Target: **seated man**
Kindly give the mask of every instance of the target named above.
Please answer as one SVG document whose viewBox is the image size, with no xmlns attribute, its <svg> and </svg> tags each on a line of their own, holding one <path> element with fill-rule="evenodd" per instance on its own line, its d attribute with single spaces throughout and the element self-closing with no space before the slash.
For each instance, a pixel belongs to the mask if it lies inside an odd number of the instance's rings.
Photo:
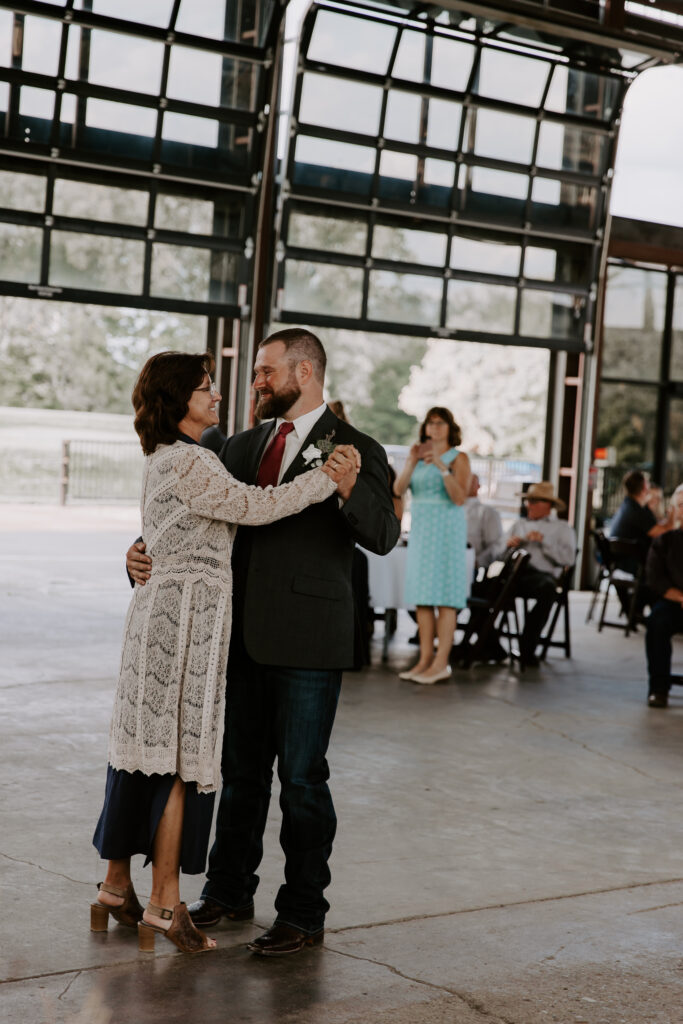
<svg viewBox="0 0 683 1024">
<path fill-rule="evenodd" d="M 646 625 L 646 649 L 649 679 L 648 705 L 654 708 L 666 708 L 668 704 L 668 695 L 671 684 L 672 636 L 683 631 L 683 485 L 679 485 L 672 496 L 672 508 L 678 523 L 678 528 L 671 529 L 653 541 L 646 561 L 646 581 L 655 598 Z"/>
<path fill-rule="evenodd" d="M 491 506 L 483 504 L 478 497 L 480 482 L 478 476 L 473 473 L 470 478 L 470 487 L 465 506 L 467 521 L 467 543 L 475 550 L 475 568 L 488 567 L 495 558 L 497 551 L 501 548 L 503 533 L 501 519 L 497 510 Z"/>
<path fill-rule="evenodd" d="M 530 484 L 526 493 L 521 496 L 527 507 L 527 518 L 520 518 L 513 523 L 506 542 L 506 549 L 522 547 L 530 553 L 530 559 L 519 575 L 515 595 L 535 600 L 534 606 L 527 613 L 520 643 L 520 659 L 526 666 L 536 666 L 539 662 L 535 652 L 544 626 L 556 597 L 557 580 L 565 567 L 573 564 L 576 556 L 576 536 L 573 528 L 554 514 L 554 509 L 562 510 L 567 506 L 556 496 L 551 481 Z"/>
<path fill-rule="evenodd" d="M 610 525 L 609 534 L 612 539 L 628 540 L 637 542 L 637 550 L 635 554 L 618 556 L 616 560 L 617 568 L 635 577 L 647 556 L 651 540 L 673 528 L 671 516 L 666 516 L 659 522 L 649 506 L 651 491 L 648 477 L 641 470 L 632 470 L 623 478 L 623 484 L 626 494 Z M 636 595 L 635 611 L 636 617 L 641 617 L 645 607 L 652 604 L 654 596 L 646 584 L 641 584 Z M 631 599 L 628 590 L 628 583 L 616 586 L 623 611 L 628 614 Z"/>
</svg>

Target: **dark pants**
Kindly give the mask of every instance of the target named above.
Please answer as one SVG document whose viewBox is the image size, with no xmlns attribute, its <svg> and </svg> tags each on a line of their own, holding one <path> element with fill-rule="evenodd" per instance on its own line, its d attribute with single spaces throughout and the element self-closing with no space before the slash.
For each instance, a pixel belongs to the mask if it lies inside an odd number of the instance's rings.
<svg viewBox="0 0 683 1024">
<path fill-rule="evenodd" d="M 280 887 L 275 903 L 278 920 L 310 933 L 322 928 L 329 905 L 322 893 L 331 880 L 328 862 L 336 829 L 336 817 L 328 784 L 329 772 L 326 755 L 340 691 L 341 671 L 296 669 L 258 665 L 233 642 L 227 673 L 226 720 L 223 753 L 223 786 L 217 814 L 216 838 L 209 856 L 209 868 L 203 894 L 228 907 L 240 907 L 250 902 L 260 880 L 256 872 L 263 855 L 263 837 L 271 794 L 272 766 L 277 756 L 282 816 L 280 840 L 285 856 L 285 883 Z"/>
<path fill-rule="evenodd" d="M 670 688 L 672 649 L 671 639 L 674 634 L 683 632 L 683 609 L 679 603 L 660 598 L 652 607 L 646 623 L 646 649 L 649 679 L 649 695 L 667 695 Z"/>
<path fill-rule="evenodd" d="M 523 657 L 533 655 L 540 639 L 541 634 L 553 604 L 557 597 L 557 581 L 551 574 L 526 566 L 521 572 L 517 579 L 515 595 L 535 601 L 534 606 L 530 608 L 525 616 L 525 622 L 520 644 L 520 652 Z"/>
</svg>

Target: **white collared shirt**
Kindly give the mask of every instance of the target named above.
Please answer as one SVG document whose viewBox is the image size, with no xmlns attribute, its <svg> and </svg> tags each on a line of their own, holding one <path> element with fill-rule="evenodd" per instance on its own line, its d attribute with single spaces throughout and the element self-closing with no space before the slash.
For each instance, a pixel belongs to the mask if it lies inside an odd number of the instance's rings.
<svg viewBox="0 0 683 1024">
<path fill-rule="evenodd" d="M 306 438 L 310 433 L 316 423 L 327 409 L 326 403 L 322 403 L 319 407 L 290 421 L 286 421 L 282 416 L 277 419 L 264 450 L 265 451 L 283 422 L 292 422 L 294 429 L 287 435 L 283 457 L 278 478 L 278 485 L 282 480 L 284 475 L 300 450 Z"/>
</svg>

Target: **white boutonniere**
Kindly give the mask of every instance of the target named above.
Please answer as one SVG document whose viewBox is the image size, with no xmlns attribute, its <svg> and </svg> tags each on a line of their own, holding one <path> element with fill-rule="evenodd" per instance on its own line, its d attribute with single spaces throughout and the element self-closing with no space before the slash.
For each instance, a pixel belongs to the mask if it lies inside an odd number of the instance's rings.
<svg viewBox="0 0 683 1024">
<path fill-rule="evenodd" d="M 336 446 L 333 440 L 336 432 L 333 430 L 323 438 L 312 443 L 302 452 L 302 456 L 307 468 L 319 468 L 334 450 Z"/>
<path fill-rule="evenodd" d="M 302 453 L 302 457 L 308 468 L 317 468 L 323 465 L 322 452 L 315 444 L 310 444 Z"/>
</svg>

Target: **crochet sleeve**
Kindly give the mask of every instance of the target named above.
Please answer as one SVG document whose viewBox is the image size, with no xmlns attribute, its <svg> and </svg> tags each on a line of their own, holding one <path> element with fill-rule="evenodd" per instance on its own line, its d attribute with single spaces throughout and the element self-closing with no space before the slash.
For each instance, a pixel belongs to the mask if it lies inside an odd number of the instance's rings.
<svg viewBox="0 0 683 1024">
<path fill-rule="evenodd" d="M 192 446 L 188 448 L 174 464 L 174 470 L 177 476 L 177 493 L 181 501 L 196 515 L 237 524 L 252 525 L 263 525 L 300 512 L 311 504 L 322 502 L 335 492 L 337 486 L 319 468 L 303 473 L 287 484 L 263 488 L 238 481 L 223 466 L 217 456 L 205 449 Z"/>
</svg>

